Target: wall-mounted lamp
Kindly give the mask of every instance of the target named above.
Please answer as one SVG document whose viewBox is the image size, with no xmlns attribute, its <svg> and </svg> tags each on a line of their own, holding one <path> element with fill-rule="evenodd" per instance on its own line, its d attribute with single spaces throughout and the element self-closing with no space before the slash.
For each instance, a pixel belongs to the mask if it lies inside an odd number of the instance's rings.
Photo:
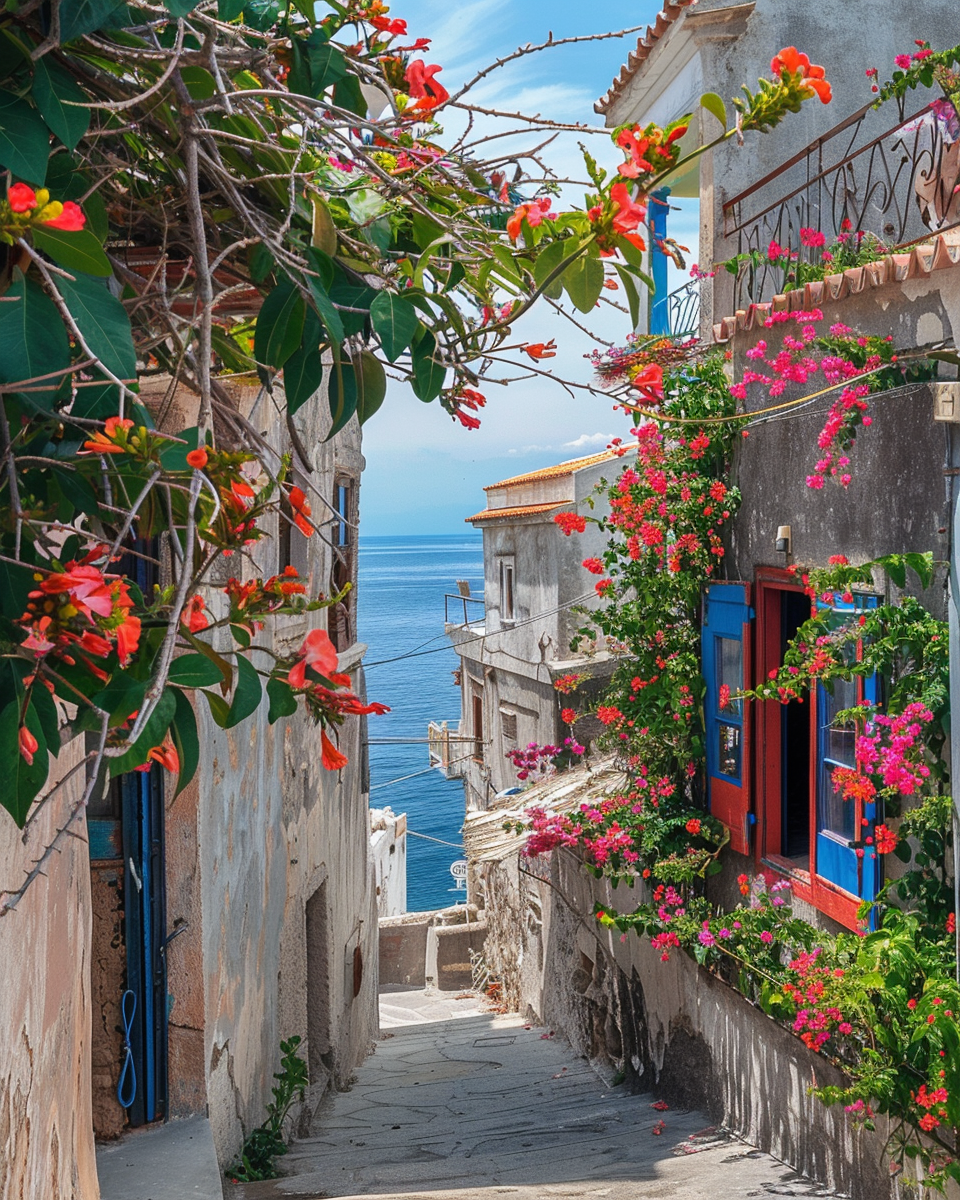
<svg viewBox="0 0 960 1200">
<path fill-rule="evenodd" d="M 775 548 L 778 553 L 790 554 L 791 550 L 791 535 L 792 537 L 791 525 L 778 526 L 775 544 Z"/>
</svg>

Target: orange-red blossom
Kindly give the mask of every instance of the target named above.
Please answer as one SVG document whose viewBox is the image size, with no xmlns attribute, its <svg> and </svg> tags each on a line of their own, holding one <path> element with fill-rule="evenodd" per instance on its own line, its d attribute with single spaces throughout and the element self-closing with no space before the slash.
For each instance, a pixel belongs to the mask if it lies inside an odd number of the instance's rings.
<svg viewBox="0 0 960 1200">
<path fill-rule="evenodd" d="M 103 432 L 97 432 L 84 443 L 81 453 L 85 451 L 100 454 L 119 454 L 126 453 L 126 431 L 132 428 L 134 424 L 132 420 L 116 416 L 107 418 Z"/>
<path fill-rule="evenodd" d="M 535 360 L 547 358 L 551 358 L 556 356 L 556 344 L 553 338 L 547 343 L 538 343 L 528 344 L 522 347 L 523 351 Z"/>
<path fill-rule="evenodd" d="M 832 100 L 831 86 L 825 78 L 825 71 L 822 66 L 811 64 L 808 56 L 797 51 L 796 47 L 790 46 L 779 51 L 771 61 L 771 70 L 773 74 L 782 79 L 785 73 L 792 76 L 800 76 L 801 88 L 811 94 L 816 94 L 824 105 Z"/>
<path fill-rule="evenodd" d="M 312 514 L 311 506 L 307 500 L 305 494 L 301 488 L 295 486 L 290 489 L 289 500 L 293 515 L 293 520 L 297 527 L 304 536 L 309 537 L 313 534 L 314 528 L 309 519 Z"/>
</svg>

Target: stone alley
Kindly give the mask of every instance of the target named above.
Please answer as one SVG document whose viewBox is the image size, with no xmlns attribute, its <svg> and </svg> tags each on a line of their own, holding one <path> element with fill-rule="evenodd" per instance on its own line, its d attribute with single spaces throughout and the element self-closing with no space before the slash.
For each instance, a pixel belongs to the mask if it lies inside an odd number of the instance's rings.
<svg viewBox="0 0 960 1200">
<path fill-rule="evenodd" d="M 833 1196 L 775 1160 L 713 1126 L 702 1112 L 655 1108 L 656 1094 L 630 1094 L 604 1080 L 589 1063 L 573 1054 L 560 1037 L 515 1015 L 485 1011 L 479 997 L 408 990 L 381 994 L 381 1040 L 348 1091 L 328 1097 L 318 1113 L 310 1136 L 297 1141 L 279 1164 L 286 1176 L 271 1183 L 225 1186 L 225 1195 L 241 1200 L 289 1197 L 363 1196 L 479 1200 L 502 1196 L 528 1200 L 552 1197 L 682 1200 Z"/>
</svg>

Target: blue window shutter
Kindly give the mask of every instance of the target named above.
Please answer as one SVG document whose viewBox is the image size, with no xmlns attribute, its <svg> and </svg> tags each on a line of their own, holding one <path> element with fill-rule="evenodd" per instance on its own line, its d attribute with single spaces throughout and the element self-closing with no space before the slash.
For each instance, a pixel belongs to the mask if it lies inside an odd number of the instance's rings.
<svg viewBox="0 0 960 1200">
<path fill-rule="evenodd" d="M 721 708 L 721 687 L 725 685 L 734 694 L 750 683 L 750 649 L 749 626 L 754 614 L 750 606 L 749 585 L 742 583 L 715 583 L 705 588 L 702 630 L 702 665 L 705 684 L 705 730 L 708 800 L 711 813 L 729 828 L 731 848 L 744 855 L 750 851 L 750 826 L 753 822 L 751 795 L 751 751 L 745 701 L 727 701 Z"/>
<path fill-rule="evenodd" d="M 861 900 L 874 900 L 880 883 L 880 861 L 873 844 L 867 845 L 864 838 L 873 834 L 877 805 L 841 800 L 833 790 L 832 773 L 839 766 L 854 766 L 852 733 L 845 739 L 831 734 L 835 712 L 858 703 L 876 703 L 879 683 L 875 674 L 846 683 L 835 682 L 833 695 L 820 683 L 816 691 L 817 736 L 816 743 L 816 834 L 815 867 L 816 875 Z M 837 601 L 829 606 L 818 600 L 818 610 L 832 608 L 841 617 L 852 612 L 876 607 L 879 599 L 876 595 L 856 594 L 852 602 Z M 836 690 L 843 686 L 848 694 L 838 697 Z M 845 740 L 849 745 L 839 748 Z"/>
</svg>

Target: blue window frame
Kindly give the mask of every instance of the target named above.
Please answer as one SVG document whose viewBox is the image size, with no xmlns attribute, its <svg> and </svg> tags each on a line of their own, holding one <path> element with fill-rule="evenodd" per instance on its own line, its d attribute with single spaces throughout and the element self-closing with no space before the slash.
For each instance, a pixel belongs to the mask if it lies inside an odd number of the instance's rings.
<svg viewBox="0 0 960 1200">
<path fill-rule="evenodd" d="M 838 723 L 838 714 L 859 704 L 875 704 L 878 696 L 877 676 L 873 675 L 849 680 L 833 680 L 832 692 L 819 683 L 816 701 L 817 738 L 816 751 L 816 874 L 859 899 L 873 900 L 879 887 L 879 860 L 874 849 L 864 843 L 876 816 L 876 805 L 846 800 L 834 790 L 832 776 L 837 767 L 855 767 L 854 749 L 857 731 L 853 722 Z M 840 600 L 828 605 L 818 601 L 818 610 L 828 609 L 835 615 L 837 626 L 852 614 L 877 607 L 878 596 L 859 593 L 849 603 Z M 851 643 L 848 650 L 853 654 L 855 648 Z"/>
</svg>

